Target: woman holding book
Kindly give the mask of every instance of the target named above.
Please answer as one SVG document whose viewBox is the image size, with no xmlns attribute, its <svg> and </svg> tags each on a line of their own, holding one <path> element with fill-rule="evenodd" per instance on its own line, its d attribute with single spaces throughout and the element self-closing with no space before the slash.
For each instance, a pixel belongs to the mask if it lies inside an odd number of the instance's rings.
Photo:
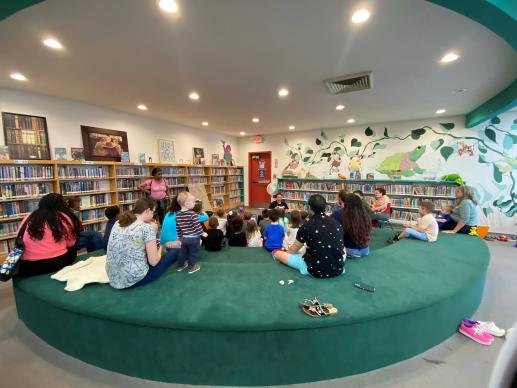
<svg viewBox="0 0 517 388">
<path fill-rule="evenodd" d="M 145 180 L 138 188 L 142 191 L 148 194 L 151 199 L 156 202 L 155 213 L 155 218 L 158 218 L 160 225 L 163 223 L 165 212 L 167 208 L 168 204 L 168 198 L 170 197 L 169 188 L 167 182 L 163 177 L 163 173 L 161 168 L 153 168 L 151 172 L 152 178 Z"/>
</svg>

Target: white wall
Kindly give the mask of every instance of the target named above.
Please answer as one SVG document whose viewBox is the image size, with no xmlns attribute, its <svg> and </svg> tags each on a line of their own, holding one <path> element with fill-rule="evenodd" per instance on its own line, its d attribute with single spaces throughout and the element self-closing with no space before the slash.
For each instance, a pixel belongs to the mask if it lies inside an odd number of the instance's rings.
<svg viewBox="0 0 517 388">
<path fill-rule="evenodd" d="M 400 152 L 409 152 L 419 145 L 426 145 L 425 153 L 415 162 L 426 172 L 406 178 L 418 180 L 429 174 L 439 177 L 451 173 L 459 173 L 467 183 L 476 188 L 480 195 L 481 205 L 480 223 L 489 225 L 492 231 L 517 235 L 517 217 L 512 209 L 517 209 L 517 185 L 513 185 L 515 197 L 512 199 L 512 179 L 517 181 L 517 142 L 512 145 L 512 140 L 517 141 L 517 120 L 517 112 L 510 112 L 500 116 L 501 122 L 494 125 L 487 123 L 471 129 L 465 129 L 463 116 L 449 117 L 386 123 L 370 125 L 376 134 L 372 136 L 366 136 L 365 130 L 369 125 L 365 125 L 325 130 L 317 130 L 270 135 L 264 135 L 264 143 L 255 144 L 254 137 L 238 138 L 238 157 L 245 166 L 245 187 L 247 187 L 247 167 L 248 153 L 254 151 L 272 151 L 272 166 L 278 158 L 278 167 L 273 169 L 273 174 L 281 176 L 282 171 L 291 160 L 289 150 L 300 156 L 300 162 L 297 171 L 303 175 L 309 173 L 320 178 L 329 175 L 330 164 L 325 157 L 318 163 L 303 162 L 304 158 L 312 155 L 305 151 L 308 146 L 315 153 L 331 144 L 330 152 L 341 145 L 346 145 L 347 153 L 341 154 L 340 174 L 348 176 L 350 157 L 356 150 L 361 152 L 366 144 L 376 138 L 383 148 L 376 149 L 376 154 L 372 154 L 371 148 L 376 142 L 370 145 L 364 155 L 361 168 L 362 177 L 371 172 L 375 173 L 375 179 L 386 179 L 387 175 L 381 173 L 376 170 L 387 157 Z M 444 135 L 436 134 L 430 129 L 417 140 L 410 137 L 404 140 L 394 139 L 382 139 L 386 127 L 390 137 L 397 136 L 401 138 L 409 134 L 412 130 L 427 126 Z M 472 146 L 473 155 L 458 152 L 462 146 L 461 142 L 468 146 Z M 446 160 L 440 151 L 445 147 L 453 153 Z M 456 126 L 449 131 L 439 124 L 451 122 Z M 498 207 L 492 204 L 497 200 L 502 203 L 509 201 L 514 204 Z M 361 147 L 351 147 L 351 141 L 354 137 L 361 142 Z M 493 152 L 489 149 L 485 154 L 479 151 L 487 148 L 483 144 L 498 152 Z M 443 144 L 435 151 L 432 146 L 440 145 L 439 139 L 443 139 Z M 490 137 L 493 131 L 496 137 L 494 142 Z M 322 141 L 321 145 L 316 145 L 316 139 Z M 496 183 L 494 176 L 501 174 Z M 342 143 L 339 135 L 345 135 Z"/>
<path fill-rule="evenodd" d="M 182 159 L 184 163 L 192 159 L 192 147 L 199 147 L 204 148 L 205 158 L 209 163 L 212 153 L 217 153 L 222 157 L 223 151 L 221 139 L 230 144 L 235 155 L 236 138 L 218 133 L 212 130 L 201 130 L 164 121 L 112 110 L 75 101 L 42 95 L 7 89 L 0 88 L 0 111 L 41 116 L 46 117 L 47 121 L 49 139 L 52 155 L 54 155 L 54 147 L 67 147 L 68 160 L 70 157 L 70 147 L 83 147 L 80 125 L 84 125 L 116 130 L 126 131 L 128 135 L 128 142 L 131 161 L 138 161 L 138 153 L 143 152 L 148 156 L 152 157 L 154 162 L 158 162 L 157 139 L 161 138 L 174 140 L 176 157 L 176 163 Z M 4 136 L 2 132 L 0 144 L 4 144 Z"/>
</svg>

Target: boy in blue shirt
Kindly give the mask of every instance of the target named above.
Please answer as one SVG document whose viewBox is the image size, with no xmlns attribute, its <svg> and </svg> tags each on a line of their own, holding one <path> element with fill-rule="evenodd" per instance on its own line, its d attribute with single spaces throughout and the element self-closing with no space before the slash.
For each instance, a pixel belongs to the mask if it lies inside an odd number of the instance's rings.
<svg viewBox="0 0 517 388">
<path fill-rule="evenodd" d="M 445 205 L 442 205 L 440 214 L 435 217 L 437 222 L 440 229 L 450 220 L 451 220 L 451 214 L 453 207 L 454 206 L 447 204 L 443 204 Z"/>
<path fill-rule="evenodd" d="M 276 211 L 270 211 L 270 217 L 271 224 L 267 226 L 264 230 L 264 248 L 271 252 L 276 249 L 281 249 L 283 244 L 284 234 L 284 228 L 278 223 L 279 215 Z"/>
</svg>

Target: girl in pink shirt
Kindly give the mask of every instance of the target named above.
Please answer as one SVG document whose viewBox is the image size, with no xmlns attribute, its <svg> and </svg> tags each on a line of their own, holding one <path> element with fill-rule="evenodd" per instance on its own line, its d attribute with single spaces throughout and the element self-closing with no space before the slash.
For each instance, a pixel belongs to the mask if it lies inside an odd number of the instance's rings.
<svg viewBox="0 0 517 388">
<path fill-rule="evenodd" d="M 167 201 L 169 197 L 169 189 L 166 181 L 163 177 L 163 174 L 161 168 L 153 168 L 151 172 L 152 178 L 144 181 L 138 188 L 148 194 L 150 198 L 154 200 L 156 204 L 155 210 L 155 214 L 162 225 L 165 214 L 165 212 L 168 206 Z"/>
<path fill-rule="evenodd" d="M 70 248 L 76 243 L 80 228 L 79 220 L 70 210 L 61 194 L 50 193 L 40 199 L 38 209 L 23 219 L 20 224 L 19 231 L 23 224 L 28 223 L 23 236 L 23 240 L 25 247 L 19 266 L 18 276 L 29 276 L 55 272 L 74 262 L 76 258 L 76 251 Z"/>
</svg>

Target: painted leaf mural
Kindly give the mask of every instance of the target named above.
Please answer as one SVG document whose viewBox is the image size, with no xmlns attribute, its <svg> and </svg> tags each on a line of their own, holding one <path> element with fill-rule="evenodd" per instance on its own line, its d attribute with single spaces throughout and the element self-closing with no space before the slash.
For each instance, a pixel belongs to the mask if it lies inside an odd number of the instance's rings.
<svg viewBox="0 0 517 388">
<path fill-rule="evenodd" d="M 445 141 L 441 138 L 434 140 L 431 143 L 431 145 L 432 149 L 436 151 L 438 149 L 443 145 Z"/>
<path fill-rule="evenodd" d="M 454 129 L 455 125 L 454 123 L 440 123 L 440 124 L 443 128 L 447 130 L 451 130 Z"/>
<path fill-rule="evenodd" d="M 448 160 L 450 156 L 454 153 L 454 149 L 452 147 L 448 146 L 445 146 L 440 149 L 440 153 L 445 160 L 446 161 Z"/>
<path fill-rule="evenodd" d="M 495 131 L 490 128 L 485 128 L 485 136 L 492 141 L 496 143 L 497 142 L 496 138 L 496 134 Z"/>
</svg>

